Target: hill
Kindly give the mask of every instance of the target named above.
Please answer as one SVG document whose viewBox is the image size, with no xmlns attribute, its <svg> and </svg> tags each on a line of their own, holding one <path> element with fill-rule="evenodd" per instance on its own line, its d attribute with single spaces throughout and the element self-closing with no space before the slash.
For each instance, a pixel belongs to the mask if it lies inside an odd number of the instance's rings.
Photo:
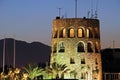
<svg viewBox="0 0 120 80">
<path fill-rule="evenodd" d="M 38 42 L 36 42 L 28 43 L 24 41 L 16 40 L 16 65 L 17 67 L 21 67 L 27 64 L 32 63 L 40 63 L 38 62 L 44 63 L 49 61 L 50 52 L 51 50 L 50 46 L 48 46 L 42 43 Z M 7 38 L 6 41 L 6 49 L 5 53 L 6 51 L 6 55 L 5 64 L 7 65 L 11 65 L 13 64 L 13 60 L 14 46 L 14 39 L 10 38 Z M 4 40 L 2 40 L 4 39 L 0 40 L 0 66 L 2 66 L 2 60 L 3 46 Z"/>
</svg>

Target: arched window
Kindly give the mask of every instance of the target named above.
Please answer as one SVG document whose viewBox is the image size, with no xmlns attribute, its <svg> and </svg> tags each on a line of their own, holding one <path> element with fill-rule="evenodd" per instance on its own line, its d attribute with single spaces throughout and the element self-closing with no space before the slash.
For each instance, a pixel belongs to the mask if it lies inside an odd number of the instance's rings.
<svg viewBox="0 0 120 80">
<path fill-rule="evenodd" d="M 98 65 L 98 61 L 96 57 L 95 60 L 95 64 Z"/>
<path fill-rule="evenodd" d="M 88 38 L 92 38 L 93 37 L 92 33 L 90 29 L 87 29 L 87 36 Z"/>
<path fill-rule="evenodd" d="M 87 29 L 87 35 L 85 36 L 89 37 L 89 29 Z"/>
<path fill-rule="evenodd" d="M 84 37 L 84 31 L 81 27 L 79 30 L 78 28 L 78 36 L 79 38 Z"/>
<path fill-rule="evenodd" d="M 93 44 L 89 43 L 87 45 L 88 52 L 93 52 L 92 45 Z"/>
<path fill-rule="evenodd" d="M 63 29 L 63 37 L 67 36 L 66 35 L 66 29 Z"/>
<path fill-rule="evenodd" d="M 68 37 L 72 38 L 76 36 L 75 35 L 74 29 L 70 28 L 72 29 L 69 29 L 68 33 Z"/>
<path fill-rule="evenodd" d="M 98 35 L 96 31 L 94 31 L 95 38 L 98 38 Z"/>
<path fill-rule="evenodd" d="M 53 53 L 56 53 L 57 51 L 57 43 L 55 43 L 53 47 Z"/>
<path fill-rule="evenodd" d="M 84 46 L 83 42 L 79 42 L 77 48 L 77 52 L 84 52 Z"/>
<path fill-rule="evenodd" d="M 74 58 L 72 56 L 70 59 L 70 64 L 75 64 Z"/>
<path fill-rule="evenodd" d="M 64 38 L 66 34 L 66 30 L 65 29 L 61 29 L 63 30 L 60 30 L 59 35 L 60 38 Z"/>
<path fill-rule="evenodd" d="M 60 53 L 65 52 L 65 46 L 64 42 L 60 42 L 59 47 L 59 52 L 62 52 Z"/>
<path fill-rule="evenodd" d="M 95 29 L 94 32 L 94 36 L 95 38 L 99 38 L 98 30 Z"/>
<path fill-rule="evenodd" d="M 98 43 L 96 41 L 95 46 L 95 52 L 98 53 L 99 52 L 98 49 Z"/>
<path fill-rule="evenodd" d="M 82 58 L 81 60 L 81 64 L 85 64 L 85 58 Z"/>
</svg>

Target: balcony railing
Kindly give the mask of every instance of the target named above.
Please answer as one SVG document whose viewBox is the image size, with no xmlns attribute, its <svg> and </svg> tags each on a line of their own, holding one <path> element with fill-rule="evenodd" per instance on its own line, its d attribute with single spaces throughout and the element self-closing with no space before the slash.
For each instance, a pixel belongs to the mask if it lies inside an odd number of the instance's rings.
<svg viewBox="0 0 120 80">
<path fill-rule="evenodd" d="M 103 80 L 120 80 L 120 73 L 103 73 L 104 77 L 103 75 Z"/>
</svg>

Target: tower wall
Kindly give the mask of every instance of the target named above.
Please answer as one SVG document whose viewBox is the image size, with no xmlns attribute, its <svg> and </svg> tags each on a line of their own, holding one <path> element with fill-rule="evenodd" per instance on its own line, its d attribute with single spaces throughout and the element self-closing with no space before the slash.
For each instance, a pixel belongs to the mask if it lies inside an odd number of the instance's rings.
<svg viewBox="0 0 120 80">
<path fill-rule="evenodd" d="M 64 78 L 82 79 L 91 80 L 95 79 L 98 80 L 102 80 L 102 67 L 100 49 L 101 51 L 100 42 L 100 34 L 99 21 L 98 19 L 94 19 L 78 18 L 67 18 L 63 19 L 56 19 L 53 21 L 52 34 L 52 51 L 50 60 L 50 64 L 53 64 L 51 63 L 55 62 L 62 64 L 66 64 L 68 67 L 66 68 L 70 69 L 70 71 L 64 74 Z M 76 72 L 76 75 L 72 74 L 72 72 L 73 70 L 75 74 Z"/>
</svg>

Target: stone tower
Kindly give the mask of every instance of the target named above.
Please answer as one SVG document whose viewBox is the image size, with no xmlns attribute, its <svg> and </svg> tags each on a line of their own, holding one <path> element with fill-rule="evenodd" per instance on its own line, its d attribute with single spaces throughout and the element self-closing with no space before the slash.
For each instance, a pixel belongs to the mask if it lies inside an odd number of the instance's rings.
<svg viewBox="0 0 120 80">
<path fill-rule="evenodd" d="M 88 80 L 102 80 L 102 69 L 101 56 L 100 49 L 101 51 L 100 42 L 100 32 L 99 21 L 98 19 L 82 18 L 63 18 L 57 17 L 54 21 L 53 19 L 52 34 L 52 49 L 50 61 L 50 65 L 55 62 L 59 64 L 63 64 L 67 65 L 67 68 L 70 69 L 68 72 L 64 73 L 64 79 L 71 79 Z"/>
</svg>

